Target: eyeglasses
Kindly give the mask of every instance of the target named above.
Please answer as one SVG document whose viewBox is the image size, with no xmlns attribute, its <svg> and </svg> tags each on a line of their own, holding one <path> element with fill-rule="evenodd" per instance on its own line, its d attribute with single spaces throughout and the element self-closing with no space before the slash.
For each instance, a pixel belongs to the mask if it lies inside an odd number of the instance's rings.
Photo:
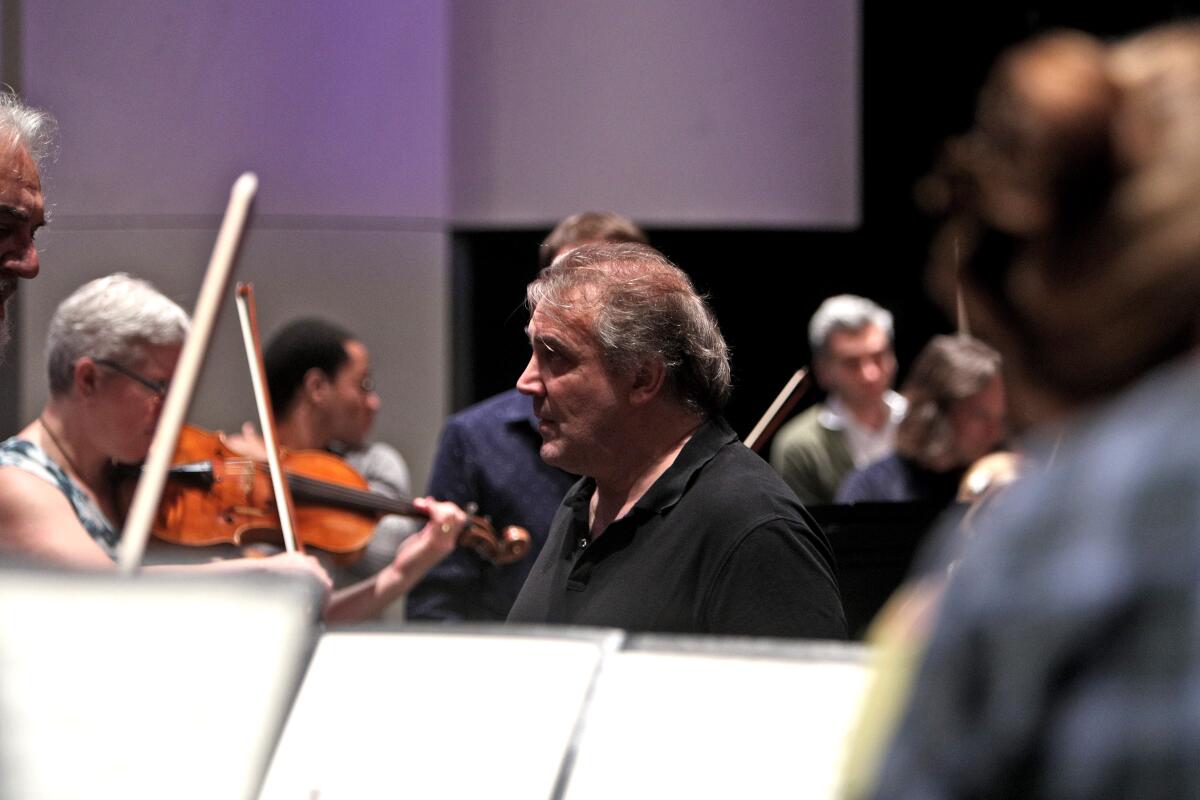
<svg viewBox="0 0 1200 800">
<path fill-rule="evenodd" d="M 93 359 L 95 363 L 113 370 L 151 390 L 159 399 L 164 399 L 168 388 L 168 382 L 152 380 L 116 362 L 106 359 Z"/>
</svg>

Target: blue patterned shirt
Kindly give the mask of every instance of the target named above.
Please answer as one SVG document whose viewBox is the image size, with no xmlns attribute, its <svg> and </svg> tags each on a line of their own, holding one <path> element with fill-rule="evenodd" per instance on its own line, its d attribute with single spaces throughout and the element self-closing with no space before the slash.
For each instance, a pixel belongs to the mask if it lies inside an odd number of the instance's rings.
<svg viewBox="0 0 1200 800">
<path fill-rule="evenodd" d="M 911 698 L 883 767 L 875 797 L 932 799 L 958 797 L 1070 798 L 1200 798 L 1200 424 L 1200 366 L 1191 360 L 1159 370 L 1083 419 L 1066 433 L 1051 468 L 1020 483 L 983 518 L 951 580 Z"/>
<path fill-rule="evenodd" d="M 532 536 L 532 549 L 524 559 L 512 565 L 498 566 L 488 563 L 471 550 L 461 547 L 434 568 L 407 598 L 407 614 L 410 619 L 439 620 L 504 620 L 541 550 L 558 506 L 576 478 L 543 462 L 539 454 L 542 439 L 537 430 L 531 399 L 513 389 L 487 399 L 451 417 L 445 425 L 434 461 L 428 488 L 429 496 L 462 504 L 477 502 L 480 514 L 489 515 L 498 531 L 509 524 L 526 528 Z"/>
<path fill-rule="evenodd" d="M 0 444 L 0 467 L 15 467 L 36 475 L 57 487 L 71 504 L 82 526 L 111 559 L 115 559 L 120 534 L 95 503 L 42 448 L 28 440 L 12 437 Z"/>
</svg>

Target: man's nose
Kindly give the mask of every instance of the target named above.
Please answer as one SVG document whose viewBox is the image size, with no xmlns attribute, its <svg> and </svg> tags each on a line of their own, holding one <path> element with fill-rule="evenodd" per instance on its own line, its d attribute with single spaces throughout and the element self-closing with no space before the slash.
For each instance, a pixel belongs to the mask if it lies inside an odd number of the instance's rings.
<svg viewBox="0 0 1200 800">
<path fill-rule="evenodd" d="M 38 275 L 40 268 L 40 259 L 36 248 L 31 241 L 21 249 L 9 254 L 4 260 L 2 266 L 3 270 L 10 272 L 23 279 L 32 279 Z"/>
<path fill-rule="evenodd" d="M 536 363 L 536 358 L 531 356 L 529 361 L 516 383 L 516 388 L 522 393 L 528 395 L 536 395 L 541 392 L 542 386 Z"/>
</svg>

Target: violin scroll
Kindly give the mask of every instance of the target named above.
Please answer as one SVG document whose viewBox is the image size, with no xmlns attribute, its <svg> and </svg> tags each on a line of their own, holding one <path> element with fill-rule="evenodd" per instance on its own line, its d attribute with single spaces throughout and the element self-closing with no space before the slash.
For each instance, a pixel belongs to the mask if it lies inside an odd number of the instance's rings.
<svg viewBox="0 0 1200 800">
<path fill-rule="evenodd" d="M 460 545 L 469 547 L 486 560 L 497 565 L 504 565 L 514 563 L 522 559 L 528 552 L 531 546 L 531 536 L 526 529 L 516 526 L 506 526 L 498 537 L 490 518 L 470 515 L 469 523 L 464 529 L 459 538 Z"/>
</svg>

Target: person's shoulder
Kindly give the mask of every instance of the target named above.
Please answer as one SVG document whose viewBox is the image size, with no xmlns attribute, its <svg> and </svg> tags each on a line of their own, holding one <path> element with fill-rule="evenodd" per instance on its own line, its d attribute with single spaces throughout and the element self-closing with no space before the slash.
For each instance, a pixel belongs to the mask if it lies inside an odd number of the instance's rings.
<svg viewBox="0 0 1200 800">
<path fill-rule="evenodd" d="M 824 408 L 824 403 L 819 403 L 810 407 L 782 426 L 776 435 L 774 441 L 774 446 L 782 449 L 801 448 L 816 445 L 827 435 L 826 429 L 820 425 L 820 416 Z"/>
<path fill-rule="evenodd" d="M 472 429 L 478 426 L 496 424 L 526 419 L 532 414 L 532 400 L 527 396 L 523 395 L 514 388 L 485 399 L 455 413 L 447 420 L 447 427 Z"/>
<path fill-rule="evenodd" d="M 841 483 L 835 495 L 835 502 L 842 503 L 869 502 L 892 502 L 906 500 L 904 488 L 906 467 L 899 456 L 892 454 L 848 473 Z"/>
<path fill-rule="evenodd" d="M 700 469 L 692 488 L 713 509 L 713 513 L 721 516 L 732 515 L 742 518 L 760 513 L 764 518 L 780 516 L 803 523 L 804 518 L 795 495 L 775 470 L 766 461 L 739 442 L 732 442 L 721 447 L 709 462 Z"/>
<path fill-rule="evenodd" d="M 70 501 L 49 473 L 34 471 L 8 464 L 0 468 L 0 547 L 12 551 L 34 551 L 41 548 L 46 531 L 60 531 L 81 527 Z"/>
<path fill-rule="evenodd" d="M 11 467 L 0 472 L 3 475 L 14 475 L 21 474 L 35 476 L 42 481 L 57 486 L 62 482 L 45 453 L 34 442 L 14 436 L 0 443 L 0 467 Z"/>
</svg>

